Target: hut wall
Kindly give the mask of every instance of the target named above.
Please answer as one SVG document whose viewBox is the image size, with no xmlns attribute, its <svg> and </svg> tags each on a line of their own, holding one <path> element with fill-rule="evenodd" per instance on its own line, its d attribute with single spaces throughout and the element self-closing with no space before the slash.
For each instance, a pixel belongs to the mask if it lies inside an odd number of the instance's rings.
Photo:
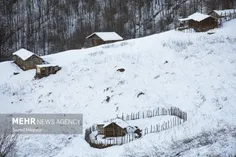
<svg viewBox="0 0 236 157">
<path fill-rule="evenodd" d="M 111 137 L 124 136 L 125 134 L 125 133 L 124 129 L 121 128 L 117 125 L 113 123 L 109 125 L 104 128 L 104 135 L 107 137 Z"/>
<path fill-rule="evenodd" d="M 191 20 L 189 22 L 189 27 L 194 28 L 197 32 L 201 32 L 206 31 L 210 29 L 217 28 L 218 26 L 218 24 L 217 19 L 211 18 L 212 17 L 205 19 L 204 20 L 199 22 Z"/>
<path fill-rule="evenodd" d="M 62 68 L 58 66 L 50 66 L 48 67 L 36 67 L 36 76 L 34 77 L 39 78 L 40 78 L 48 76 L 51 74 L 54 74 Z"/>
<path fill-rule="evenodd" d="M 88 46 L 96 46 L 106 43 L 96 35 L 93 35 L 93 36 L 86 40 L 88 40 Z"/>
<path fill-rule="evenodd" d="M 15 55 L 13 57 L 14 64 L 15 62 L 22 70 L 26 70 L 33 69 L 35 68 L 37 64 L 41 64 L 43 63 L 43 59 L 42 59 L 39 57 L 35 55 L 32 56 L 26 60 L 22 60 L 19 56 Z"/>
<path fill-rule="evenodd" d="M 22 68 L 23 62 L 23 60 L 19 57 L 15 55 L 13 57 L 14 64 L 15 63 L 20 67 Z"/>
<path fill-rule="evenodd" d="M 42 64 L 43 63 L 43 59 L 42 59 L 39 57 L 34 55 L 32 56 L 23 62 L 23 69 L 25 70 L 34 69 L 35 68 L 37 64 Z"/>
</svg>

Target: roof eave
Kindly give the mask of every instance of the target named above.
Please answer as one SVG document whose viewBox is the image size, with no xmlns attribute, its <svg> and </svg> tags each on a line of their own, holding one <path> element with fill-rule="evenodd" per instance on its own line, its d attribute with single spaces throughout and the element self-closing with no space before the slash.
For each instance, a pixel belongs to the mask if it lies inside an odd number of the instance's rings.
<svg viewBox="0 0 236 157">
<path fill-rule="evenodd" d="M 38 55 L 33 54 L 30 56 L 24 59 L 20 56 L 16 54 L 13 54 L 14 57 L 14 55 L 19 57 L 20 58 L 24 61 L 28 60 L 28 59 L 34 55 L 36 56 Z"/>
<path fill-rule="evenodd" d="M 105 40 L 101 39 L 105 42 L 110 41 L 122 41 L 123 39 L 124 38 L 120 39 L 110 40 Z"/>
<path fill-rule="evenodd" d="M 86 37 L 86 39 L 87 39 L 96 34 L 96 32 L 93 33 Z"/>
</svg>

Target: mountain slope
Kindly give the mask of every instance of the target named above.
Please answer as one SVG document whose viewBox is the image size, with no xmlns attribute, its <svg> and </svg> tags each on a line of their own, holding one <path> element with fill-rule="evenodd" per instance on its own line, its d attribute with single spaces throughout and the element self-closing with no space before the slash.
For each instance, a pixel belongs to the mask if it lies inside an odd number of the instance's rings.
<svg viewBox="0 0 236 157">
<path fill-rule="evenodd" d="M 116 156 L 123 156 L 127 148 L 135 149 L 137 145 L 150 147 L 153 145 L 160 147 L 165 141 L 167 147 L 173 140 L 180 140 L 187 136 L 191 137 L 198 134 L 204 130 L 209 131 L 221 128 L 229 125 L 235 126 L 236 94 L 236 34 L 233 33 L 236 26 L 236 20 L 225 23 L 223 28 L 214 30 L 214 34 L 210 35 L 206 33 L 183 33 L 172 30 L 167 32 L 133 40 L 129 40 L 100 46 L 93 48 L 67 51 L 52 55 L 45 56 L 44 59 L 52 63 L 58 64 L 63 68 L 57 74 L 38 80 L 33 79 L 36 70 L 23 72 L 11 62 L 6 62 L 0 63 L 0 103 L 1 113 L 83 113 L 84 117 L 84 129 L 97 122 L 116 117 L 116 114 L 129 113 L 160 107 L 176 106 L 188 113 L 188 121 L 181 126 L 158 134 L 149 134 L 141 139 L 122 146 L 117 146 L 101 150 L 90 148 L 88 144 L 83 140 L 83 135 L 73 136 L 72 140 L 68 140 L 68 136 L 54 135 L 22 136 L 19 145 L 19 156 Z M 120 68 L 126 68 L 123 73 L 116 71 Z M 105 100 L 108 95 L 112 99 L 107 103 Z M 138 92 L 146 93 L 138 98 L 137 97 Z M 208 148 L 204 148 L 207 154 L 212 151 Z M 233 147 L 227 151 L 235 153 Z M 17 75 L 13 75 L 13 72 L 21 72 Z"/>
</svg>

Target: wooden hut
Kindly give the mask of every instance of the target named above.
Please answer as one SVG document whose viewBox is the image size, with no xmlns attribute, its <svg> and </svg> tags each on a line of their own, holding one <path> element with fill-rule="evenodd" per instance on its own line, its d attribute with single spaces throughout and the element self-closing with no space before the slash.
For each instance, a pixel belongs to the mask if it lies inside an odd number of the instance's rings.
<svg viewBox="0 0 236 157">
<path fill-rule="evenodd" d="M 54 74 L 62 68 L 57 65 L 47 64 L 43 64 L 41 65 L 36 65 L 36 73 L 35 78 L 40 78 L 48 76 L 51 74 Z"/>
<path fill-rule="evenodd" d="M 22 48 L 22 49 L 19 50 L 13 53 L 13 59 L 14 63 L 18 65 L 22 70 L 26 70 L 33 69 L 35 68 L 37 64 L 41 64 L 45 61 L 37 55 L 27 50 Z"/>
<path fill-rule="evenodd" d="M 128 123 L 123 120 L 119 118 L 116 119 L 108 123 L 103 126 L 104 130 L 104 133 L 105 137 L 113 137 L 124 136 L 126 133 L 126 128 L 129 127 Z"/>
<path fill-rule="evenodd" d="M 90 47 L 92 46 L 96 46 L 107 43 L 112 43 L 114 42 L 123 40 L 124 39 L 115 32 L 95 32 L 90 35 L 86 37 L 86 46 Z"/>
<path fill-rule="evenodd" d="M 197 32 L 202 32 L 207 31 L 211 29 L 217 28 L 218 27 L 218 23 L 217 19 L 209 15 L 205 15 L 197 12 L 198 13 L 195 13 L 191 15 L 186 18 L 182 19 L 179 19 L 184 26 L 185 27 L 192 28 Z"/>
</svg>

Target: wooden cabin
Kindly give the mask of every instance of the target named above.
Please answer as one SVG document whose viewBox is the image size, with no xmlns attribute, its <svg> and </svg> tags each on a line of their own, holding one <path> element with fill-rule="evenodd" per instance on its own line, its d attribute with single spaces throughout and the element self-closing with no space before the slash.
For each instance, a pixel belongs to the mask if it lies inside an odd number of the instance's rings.
<svg viewBox="0 0 236 157">
<path fill-rule="evenodd" d="M 48 76 L 51 74 L 54 74 L 62 68 L 57 65 L 47 64 L 43 64 L 41 65 L 36 65 L 36 73 L 35 78 L 40 78 Z"/>
<path fill-rule="evenodd" d="M 218 26 L 218 20 L 215 18 L 209 15 L 205 15 L 200 13 L 195 13 L 191 15 L 186 18 L 182 19 L 179 19 L 184 27 L 192 28 L 197 32 L 202 32 L 207 31 L 211 29 L 217 28 Z"/>
<path fill-rule="evenodd" d="M 126 128 L 129 127 L 128 123 L 121 119 L 118 118 L 108 123 L 103 126 L 104 132 L 105 137 L 117 137 L 126 135 L 127 131 L 126 133 Z"/>
<path fill-rule="evenodd" d="M 115 32 L 95 32 L 90 35 L 86 37 L 86 45 L 87 47 L 96 46 L 108 43 L 112 43 L 114 42 L 123 40 L 124 39 Z"/>
<path fill-rule="evenodd" d="M 13 59 L 14 63 L 18 65 L 22 70 L 26 70 L 33 69 L 35 68 L 37 64 L 41 64 L 45 61 L 42 58 L 35 54 L 27 50 L 22 48 L 22 49 L 19 50 L 13 53 Z"/>
</svg>

